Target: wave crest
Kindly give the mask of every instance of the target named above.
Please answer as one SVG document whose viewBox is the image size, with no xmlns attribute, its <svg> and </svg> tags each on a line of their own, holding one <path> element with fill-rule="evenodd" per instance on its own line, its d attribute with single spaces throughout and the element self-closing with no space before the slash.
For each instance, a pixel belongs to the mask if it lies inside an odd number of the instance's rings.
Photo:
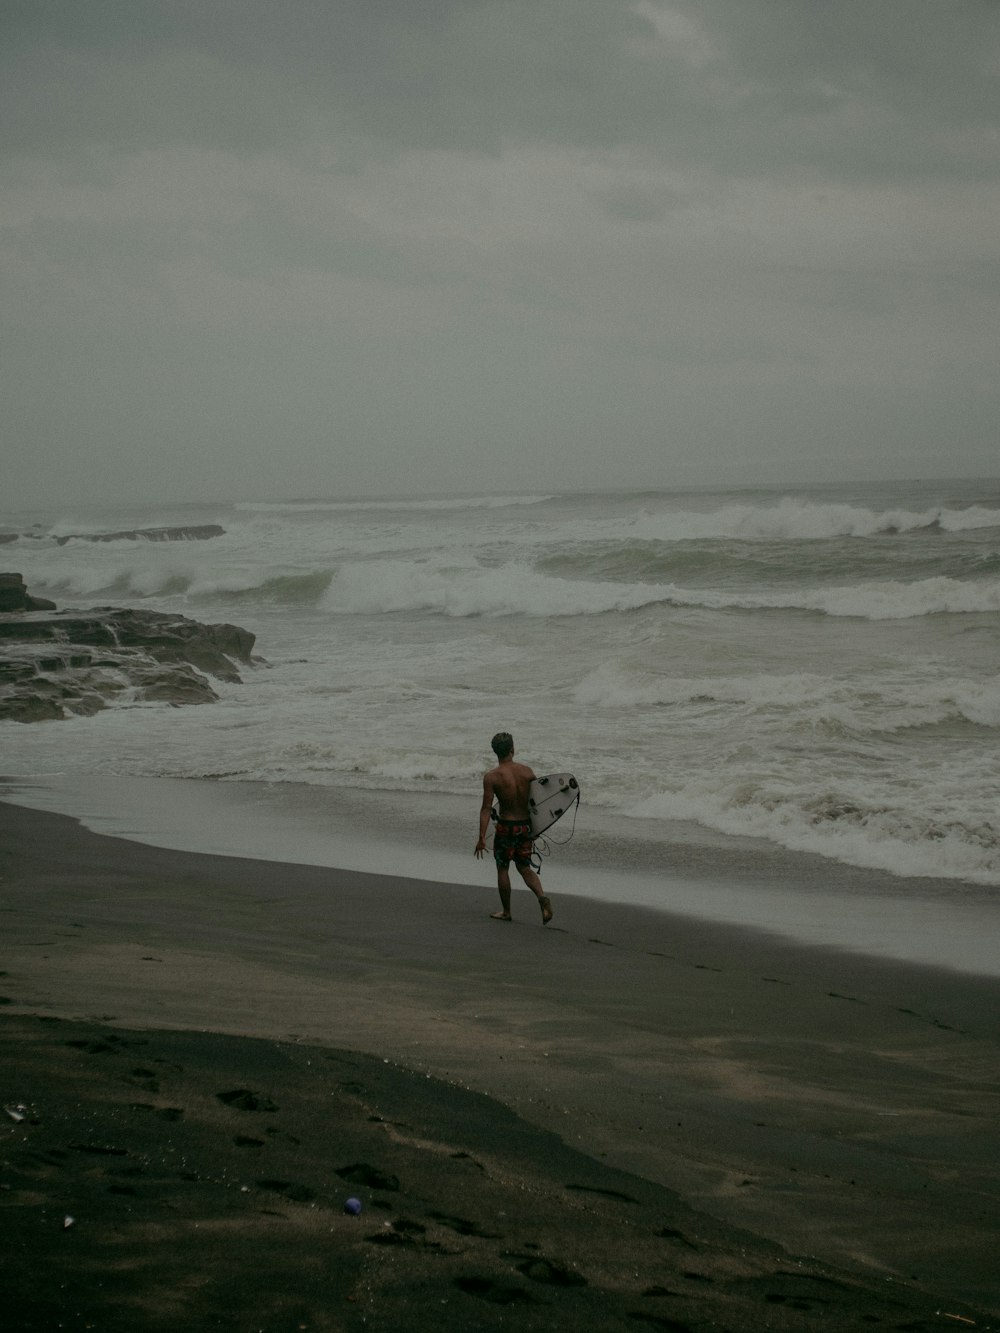
<svg viewBox="0 0 1000 1333">
<path fill-rule="evenodd" d="M 544 576 L 523 563 L 488 569 L 470 561 L 456 566 L 400 561 L 375 561 L 349 564 L 338 570 L 324 603 L 332 612 L 373 614 L 412 611 L 430 611 L 454 617 L 519 615 L 542 616 L 569 616 L 631 610 L 664 599 L 656 588 L 618 584 L 593 584 Z"/>
<path fill-rule="evenodd" d="M 676 585 L 576 580 L 545 575 L 523 562 L 489 569 L 467 556 L 447 565 L 440 561 L 379 560 L 344 564 L 336 573 L 323 604 L 329 612 L 370 614 L 427 611 L 458 617 L 481 615 L 574 616 L 633 611 L 658 604 L 721 610 L 791 610 L 876 620 L 902 619 L 932 614 L 994 612 L 1000 609 L 1000 580 L 967 582 L 942 576 L 910 583 L 888 581 L 835 588 L 780 592 L 745 593 L 681 588 Z"/>
<path fill-rule="evenodd" d="M 868 675 L 859 683 L 807 673 L 722 677 L 674 677 L 632 673 L 618 663 L 605 663 L 584 678 L 572 693 L 579 706 L 590 709 L 638 709 L 662 707 L 733 708 L 759 713 L 780 712 L 786 726 L 825 727 L 832 731 L 870 735 L 906 731 L 956 721 L 986 728 L 1000 728 L 1000 676 L 987 681 L 960 679 L 948 681 L 914 679 L 901 674 L 891 679 L 877 680 Z"/>
<path fill-rule="evenodd" d="M 626 523 L 627 536 L 648 541 L 675 541 L 731 538 L 749 540 L 825 540 L 844 537 L 863 538 L 893 535 L 926 529 L 959 532 L 975 529 L 1000 527 L 1000 510 L 974 506 L 958 510 L 938 506 L 921 511 L 898 509 L 880 511 L 858 506 L 822 503 L 786 497 L 774 505 L 729 505 L 707 512 L 677 510 L 642 513 Z"/>
<path fill-rule="evenodd" d="M 817 854 L 849 864 L 907 876 L 956 878 L 986 885 L 1000 885 L 1000 830 L 989 813 L 959 816 L 958 809 L 907 811 L 886 801 L 856 793 L 849 795 L 829 789 L 813 790 L 736 773 L 720 788 L 699 781 L 677 792 L 660 792 L 626 812 L 636 817 L 694 821 L 727 834 L 763 838 L 793 851 Z"/>
</svg>

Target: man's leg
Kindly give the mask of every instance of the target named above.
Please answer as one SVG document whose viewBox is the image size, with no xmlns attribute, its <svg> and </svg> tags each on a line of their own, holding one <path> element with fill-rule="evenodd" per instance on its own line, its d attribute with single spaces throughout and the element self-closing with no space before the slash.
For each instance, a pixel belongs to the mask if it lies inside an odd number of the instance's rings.
<svg viewBox="0 0 1000 1333">
<path fill-rule="evenodd" d="M 490 914 L 492 919 L 508 921 L 512 919 L 510 910 L 511 896 L 511 886 L 509 874 L 509 868 L 498 864 L 497 871 L 498 888 L 501 904 L 501 911 Z"/>
<path fill-rule="evenodd" d="M 547 924 L 554 916 L 549 898 L 545 896 L 541 882 L 536 872 L 531 868 L 530 864 L 517 864 L 518 871 L 526 886 L 535 894 L 541 908 L 543 924 Z"/>
</svg>

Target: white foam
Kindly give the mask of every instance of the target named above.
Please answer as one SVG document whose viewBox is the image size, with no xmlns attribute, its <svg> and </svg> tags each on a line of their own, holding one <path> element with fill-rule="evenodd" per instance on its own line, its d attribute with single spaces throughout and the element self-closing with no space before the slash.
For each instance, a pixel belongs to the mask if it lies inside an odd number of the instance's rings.
<svg viewBox="0 0 1000 1333">
<path fill-rule="evenodd" d="M 773 774 L 766 778 L 743 770 L 709 781 L 702 778 L 676 791 L 661 791 L 629 811 L 637 818 L 694 820 L 726 834 L 764 838 L 792 851 L 811 852 L 849 864 L 916 878 L 943 877 L 1000 887 L 1000 831 L 996 823 L 996 809 L 987 794 L 978 804 L 967 792 L 925 791 L 922 810 L 901 808 L 886 785 L 866 791 L 863 783 L 855 779 L 849 793 L 811 785 L 806 774 L 799 772 L 794 781 Z"/>
<path fill-rule="evenodd" d="M 630 672 L 615 663 L 604 663 L 582 680 L 575 690 L 575 697 L 582 706 L 606 708 L 629 708 L 676 704 L 721 702 L 759 706 L 778 705 L 788 708 L 828 696 L 831 686 L 823 677 L 802 673 L 747 677 L 677 677 Z"/>
<path fill-rule="evenodd" d="M 605 539 L 612 535 L 663 542 L 728 538 L 748 540 L 826 540 L 839 537 L 867 538 L 937 527 L 950 531 L 965 531 L 977 528 L 1000 527 L 1000 511 L 977 506 L 959 510 L 935 507 L 919 511 L 900 509 L 878 510 L 843 504 L 832 504 L 787 497 L 772 505 L 735 504 L 704 512 L 671 509 L 644 512 L 629 520 L 615 520 L 591 528 L 589 536 Z"/>
<path fill-rule="evenodd" d="M 944 680 L 905 670 L 879 676 L 869 672 L 859 679 L 831 678 L 813 673 L 686 677 L 631 670 L 617 662 L 606 662 L 582 679 L 573 691 L 581 707 L 605 709 L 631 709 L 661 706 L 722 704 L 756 710 L 779 710 L 790 720 L 814 722 L 829 721 L 858 732 L 879 733 L 936 725 L 956 718 L 984 727 L 1000 727 L 1000 676 L 985 681 L 957 678 Z"/>
<path fill-rule="evenodd" d="M 526 564 L 516 563 L 496 568 L 482 568 L 471 555 L 462 557 L 460 553 L 450 565 L 440 561 L 378 561 L 348 564 L 337 570 L 324 603 L 328 610 L 344 613 L 380 613 L 404 611 L 431 611 L 452 617 L 525 615 L 533 617 L 572 616 L 632 610 L 664 599 L 664 589 L 655 586 L 584 582 L 542 575 Z"/>
<path fill-rule="evenodd" d="M 777 597 L 761 599 L 756 604 L 818 610 L 832 616 L 851 616 L 874 620 L 888 620 L 949 613 L 954 614 L 990 613 L 1000 610 L 1000 580 L 965 581 L 947 577 L 936 577 L 907 583 L 887 581 L 808 592 L 799 597 Z"/>
<path fill-rule="evenodd" d="M 683 588 L 675 584 L 574 580 L 545 575 L 522 562 L 495 568 L 482 568 L 471 554 L 458 552 L 449 564 L 438 557 L 419 561 L 387 560 L 345 564 L 336 572 L 324 604 L 329 611 L 352 613 L 431 611 L 457 617 L 481 615 L 573 616 L 632 611 L 658 603 L 714 609 L 761 609 L 817 611 L 827 615 L 880 620 L 903 619 L 933 614 L 1000 611 L 1000 580 L 964 581 L 941 577 L 908 583 L 890 581 L 790 592 L 741 593 Z"/>
<path fill-rule="evenodd" d="M 402 559 L 342 560 L 326 567 L 274 560 L 263 567 L 238 550 L 201 560 L 191 544 L 178 551 L 165 551 L 166 542 L 122 551 L 102 548 L 72 562 L 52 551 L 35 552 L 30 568 L 30 587 L 65 600 L 185 597 L 192 601 L 256 592 L 268 600 L 280 596 L 281 580 L 289 580 L 288 590 L 294 601 L 312 586 L 318 598 L 327 580 L 329 585 L 320 605 L 330 613 L 371 614 L 426 611 L 454 617 L 519 615 L 533 617 L 580 616 L 633 611 L 658 604 L 711 609 L 809 611 L 831 616 L 876 620 L 900 620 L 932 615 L 992 613 L 1000 610 L 1000 579 L 962 580 L 943 576 L 910 582 L 884 581 L 790 591 L 742 592 L 689 588 L 675 584 L 572 579 L 545 575 L 522 561 L 491 568 L 480 565 L 471 551 L 459 547 L 445 556 L 433 551 Z"/>
</svg>

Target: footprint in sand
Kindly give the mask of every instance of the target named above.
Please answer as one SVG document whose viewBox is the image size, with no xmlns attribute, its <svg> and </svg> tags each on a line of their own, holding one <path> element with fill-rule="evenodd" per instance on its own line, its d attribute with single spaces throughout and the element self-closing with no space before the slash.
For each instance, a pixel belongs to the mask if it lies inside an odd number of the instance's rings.
<svg viewBox="0 0 1000 1333">
<path fill-rule="evenodd" d="M 172 1107 L 157 1107 L 150 1103 L 136 1102 L 130 1104 L 129 1110 L 140 1112 L 148 1112 L 168 1121 L 175 1122 L 183 1118 L 184 1112 L 182 1108 Z"/>
<path fill-rule="evenodd" d="M 278 1111 L 278 1106 L 264 1096 L 247 1089 L 238 1089 L 230 1091 L 217 1093 L 216 1097 L 225 1105 L 244 1111 L 273 1113 Z"/>
<path fill-rule="evenodd" d="M 434 1211 L 429 1211 L 426 1216 L 461 1235 L 489 1239 L 502 1239 L 501 1235 L 487 1230 L 477 1223 L 471 1220 Z"/>
<path fill-rule="evenodd" d="M 450 1154 L 452 1159 L 466 1161 L 481 1172 L 485 1174 L 486 1170 L 485 1166 L 474 1158 L 468 1153 L 464 1151 L 455 1151 Z"/>
<path fill-rule="evenodd" d="M 455 1279 L 453 1285 L 463 1292 L 494 1304 L 502 1305 L 525 1304 L 539 1304 L 538 1300 L 529 1292 L 521 1287 L 499 1282 L 487 1276 L 468 1276 Z"/>
<path fill-rule="evenodd" d="M 366 1186 L 372 1189 L 378 1189 L 390 1191 L 399 1191 L 400 1183 L 398 1177 L 390 1173 L 383 1172 L 367 1163 L 356 1163 L 336 1169 L 336 1174 L 349 1183 Z"/>
<path fill-rule="evenodd" d="M 631 1204 L 638 1204 L 638 1200 L 627 1194 L 616 1190 L 573 1183 L 566 1183 L 565 1188 L 573 1191 L 589 1193 Z"/>
<path fill-rule="evenodd" d="M 540 1256 L 526 1256 L 516 1266 L 519 1271 L 531 1280 L 539 1283 L 563 1287 L 578 1287 L 588 1285 L 586 1278 L 578 1272 Z"/>
<path fill-rule="evenodd" d="M 298 1202 L 310 1202 L 316 1198 L 315 1191 L 303 1184 L 279 1179 L 266 1178 L 255 1181 L 256 1188 L 280 1194 L 291 1201 Z"/>
<path fill-rule="evenodd" d="M 655 1328 L 664 1330 L 668 1333 L 694 1333 L 694 1329 L 689 1325 L 680 1321 L 642 1311 L 640 1312 L 630 1312 L 629 1319 L 647 1324 Z M 674 1295 L 665 1289 L 651 1289 L 647 1294 L 663 1294 Z"/>
<path fill-rule="evenodd" d="M 395 1220 L 385 1229 L 366 1236 L 368 1243 L 386 1246 L 420 1246 L 423 1250 L 442 1251 L 440 1243 L 425 1240 L 426 1228 L 420 1223 L 408 1218 L 402 1217 Z M 459 1253 L 457 1250 L 449 1253 Z"/>
<path fill-rule="evenodd" d="M 653 1233 L 656 1237 L 670 1240 L 693 1250 L 697 1250 L 698 1246 L 687 1238 L 682 1232 L 674 1228 L 665 1227 Z"/>
</svg>

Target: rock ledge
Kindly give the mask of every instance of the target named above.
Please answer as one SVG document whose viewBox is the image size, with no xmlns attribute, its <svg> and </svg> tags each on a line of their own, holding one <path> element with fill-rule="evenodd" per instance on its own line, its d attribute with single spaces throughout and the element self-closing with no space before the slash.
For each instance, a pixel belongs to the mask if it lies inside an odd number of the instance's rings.
<svg viewBox="0 0 1000 1333">
<path fill-rule="evenodd" d="M 28 722 L 96 712 L 114 702 L 165 702 L 175 705 L 210 702 L 219 698 L 207 677 L 238 684 L 241 679 L 236 663 L 249 664 L 256 636 L 242 628 L 226 624 L 203 624 L 180 615 L 146 610 L 99 607 L 83 611 L 56 611 L 53 604 L 29 595 L 19 574 L 0 574 L 0 719 Z"/>
</svg>

